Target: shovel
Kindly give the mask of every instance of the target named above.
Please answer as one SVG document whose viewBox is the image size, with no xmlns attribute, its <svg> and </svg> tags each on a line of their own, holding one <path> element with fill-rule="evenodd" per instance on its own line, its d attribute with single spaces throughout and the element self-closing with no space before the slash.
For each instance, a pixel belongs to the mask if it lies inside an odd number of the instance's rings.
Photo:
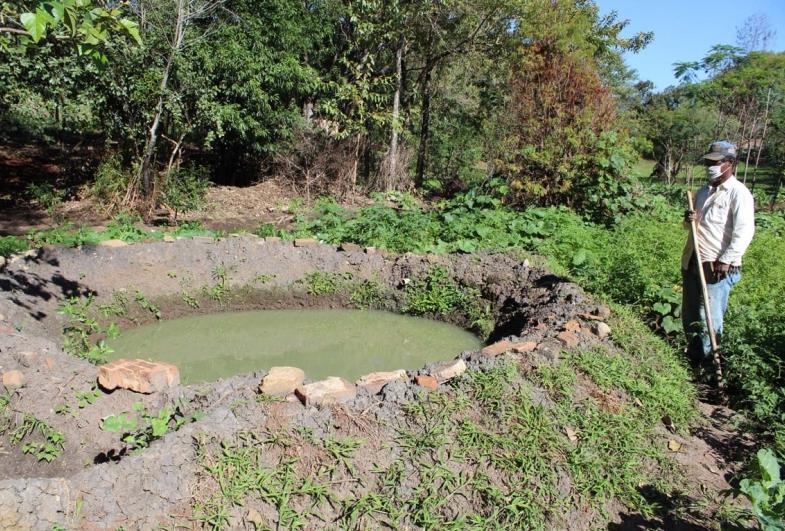
<svg viewBox="0 0 785 531">
<path fill-rule="evenodd" d="M 712 319 L 710 308 L 710 303 L 705 275 L 701 260 L 700 246 L 697 228 L 696 221 L 692 220 L 690 224 L 690 229 L 695 255 L 697 259 L 699 276 L 702 290 L 705 318 L 707 328 L 709 334 L 718 388 L 723 389 L 724 385 L 720 356 Z M 690 211 L 694 211 L 694 206 L 692 192 L 687 191 L 687 198 Z"/>
</svg>

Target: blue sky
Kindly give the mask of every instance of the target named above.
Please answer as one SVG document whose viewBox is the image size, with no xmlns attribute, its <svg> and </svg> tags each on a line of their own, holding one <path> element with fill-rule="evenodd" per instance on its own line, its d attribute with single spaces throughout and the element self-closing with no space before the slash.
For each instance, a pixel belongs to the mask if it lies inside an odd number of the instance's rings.
<svg viewBox="0 0 785 531">
<path fill-rule="evenodd" d="M 700 60 L 713 44 L 736 44 L 736 29 L 750 15 L 764 13 L 777 34 L 770 48 L 774 51 L 785 51 L 785 0 L 660 0 L 656 1 L 630 0 L 595 0 L 603 15 L 613 10 L 617 11 L 620 19 L 629 19 L 630 23 L 622 36 L 628 36 L 641 31 L 654 31 L 653 43 L 637 54 L 626 54 L 625 58 L 629 66 L 637 70 L 640 78 L 653 81 L 658 91 L 678 83 L 673 76 L 673 63 L 678 62 Z"/>
</svg>

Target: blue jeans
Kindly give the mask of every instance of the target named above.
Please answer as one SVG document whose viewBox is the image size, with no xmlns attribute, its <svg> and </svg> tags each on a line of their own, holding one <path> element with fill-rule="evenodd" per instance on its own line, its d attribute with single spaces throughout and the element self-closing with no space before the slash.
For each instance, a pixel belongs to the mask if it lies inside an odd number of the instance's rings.
<svg viewBox="0 0 785 531">
<path fill-rule="evenodd" d="M 711 360 L 712 356 L 710 339 L 705 322 L 705 313 L 699 275 L 696 267 L 692 267 L 688 270 L 682 270 L 683 286 L 682 311 L 682 323 L 688 342 L 688 348 L 687 353 L 694 363 L 699 364 Z M 719 343 L 723 328 L 723 319 L 732 287 L 741 280 L 741 273 L 737 271 L 729 274 L 717 282 L 707 284 L 711 315 L 717 341 Z"/>
</svg>

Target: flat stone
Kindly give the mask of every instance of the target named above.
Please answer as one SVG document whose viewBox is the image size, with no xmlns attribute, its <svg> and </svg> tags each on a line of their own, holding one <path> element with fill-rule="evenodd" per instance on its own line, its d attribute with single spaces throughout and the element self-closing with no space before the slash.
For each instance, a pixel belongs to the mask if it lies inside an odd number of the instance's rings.
<svg viewBox="0 0 785 531">
<path fill-rule="evenodd" d="M 294 245 L 295 247 L 299 247 L 312 246 L 317 244 L 319 242 L 315 239 L 311 238 L 300 238 L 294 240 Z"/>
<path fill-rule="evenodd" d="M 578 321 L 574 320 L 569 320 L 571 321 L 566 322 L 564 326 L 564 330 L 576 332 L 580 331 L 581 327 L 580 323 Z"/>
<path fill-rule="evenodd" d="M 534 341 L 525 341 L 523 342 L 519 342 L 513 343 L 512 348 L 513 352 L 521 354 L 526 353 L 533 351 L 538 347 L 538 343 Z"/>
<path fill-rule="evenodd" d="M 272 236 L 267 236 L 263 238 L 265 242 L 280 242 L 282 238 L 278 237 Z"/>
<path fill-rule="evenodd" d="M 17 370 L 12 370 L 2 373 L 2 383 L 6 389 L 16 389 L 24 386 L 25 382 L 25 376 L 21 371 Z"/>
<path fill-rule="evenodd" d="M 337 377 L 328 377 L 327 379 L 300 386 L 294 391 L 297 396 L 304 405 L 324 405 L 333 404 L 352 399 L 356 397 L 356 387 L 352 384 L 343 378 Z"/>
<path fill-rule="evenodd" d="M 547 363 L 553 364 L 559 361 L 562 347 L 561 343 L 553 340 L 549 340 L 541 343 L 537 346 L 536 352 L 539 359 Z"/>
<path fill-rule="evenodd" d="M 28 368 L 32 366 L 37 364 L 38 358 L 38 354 L 35 352 L 25 351 L 15 353 L 14 358 L 24 367 Z"/>
<path fill-rule="evenodd" d="M 456 360 L 437 364 L 431 372 L 431 375 L 441 381 L 447 381 L 463 374 L 467 368 L 465 363 L 461 358 Z"/>
<path fill-rule="evenodd" d="M 574 333 L 570 331 L 561 331 L 556 337 L 562 344 L 569 348 L 572 348 L 578 345 L 579 341 L 578 337 Z"/>
<path fill-rule="evenodd" d="M 163 241 L 168 243 L 172 243 L 176 241 L 176 239 L 170 234 L 165 234 L 163 237 Z"/>
<path fill-rule="evenodd" d="M 259 391 L 264 394 L 274 396 L 283 396 L 294 392 L 296 388 L 302 384 L 305 378 L 305 374 L 303 370 L 295 367 L 272 367 L 267 375 L 261 381 L 259 387 Z"/>
<path fill-rule="evenodd" d="M 508 340 L 501 340 L 485 347 L 481 350 L 481 354 L 487 356 L 497 356 L 511 350 L 513 344 Z"/>
<path fill-rule="evenodd" d="M 363 251 L 363 247 L 357 244 L 353 243 L 345 242 L 340 245 L 339 250 L 347 252 L 361 252 Z"/>
<path fill-rule="evenodd" d="M 104 247 L 115 248 L 124 247 L 128 245 L 128 243 L 122 240 L 118 239 L 111 239 L 102 241 L 97 245 Z"/>
<path fill-rule="evenodd" d="M 358 379 L 355 383 L 358 387 L 362 387 L 368 390 L 372 394 L 378 394 L 384 386 L 389 382 L 398 380 L 405 381 L 407 378 L 406 370 L 400 369 L 395 371 L 375 372 L 365 375 Z"/>
<path fill-rule="evenodd" d="M 600 339 L 604 339 L 608 337 L 611 332 L 611 328 L 606 323 L 602 322 L 598 322 L 593 324 L 592 328 L 592 332 Z"/>
<path fill-rule="evenodd" d="M 147 394 L 160 391 L 180 384 L 179 370 L 175 365 L 162 362 L 151 362 L 140 359 L 129 360 L 125 359 L 120 359 L 101 366 L 98 370 L 98 382 L 104 389 L 111 390 L 117 388 L 127 389 L 135 392 Z"/>
<path fill-rule="evenodd" d="M 420 386 L 429 389 L 433 390 L 438 388 L 438 381 L 434 377 L 427 375 L 419 375 L 415 377 L 415 382 Z"/>
</svg>

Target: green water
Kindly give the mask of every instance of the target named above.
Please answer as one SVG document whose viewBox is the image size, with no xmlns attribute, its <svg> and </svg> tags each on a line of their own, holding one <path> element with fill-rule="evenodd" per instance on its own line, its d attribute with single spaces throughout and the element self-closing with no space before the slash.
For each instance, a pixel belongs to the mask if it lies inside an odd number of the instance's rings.
<svg viewBox="0 0 785 531">
<path fill-rule="evenodd" d="M 352 381 L 369 372 L 402 369 L 416 369 L 429 362 L 452 358 L 462 351 L 479 347 L 482 343 L 476 336 L 457 327 L 444 323 L 385 312 L 360 310 L 266 310 L 245 312 L 211 314 L 161 322 L 126 331 L 109 344 L 114 351 L 110 358 L 140 358 L 174 363 L 179 367 L 183 384 L 194 383 L 277 366 L 301 367 L 309 378 L 318 379 L 330 376 L 342 376 Z"/>
</svg>

